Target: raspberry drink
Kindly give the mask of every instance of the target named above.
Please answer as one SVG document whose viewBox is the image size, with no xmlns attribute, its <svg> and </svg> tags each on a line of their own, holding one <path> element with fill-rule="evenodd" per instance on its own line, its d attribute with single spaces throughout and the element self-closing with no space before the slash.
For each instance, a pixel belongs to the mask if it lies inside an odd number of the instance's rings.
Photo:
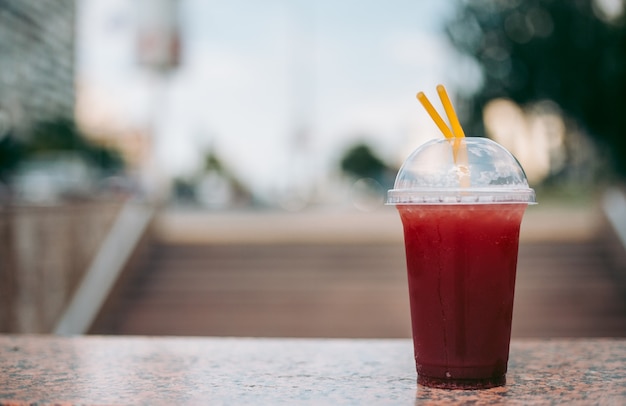
<svg viewBox="0 0 626 406">
<path fill-rule="evenodd" d="M 403 225 L 406 253 L 415 359 L 419 384 L 448 389 L 484 389 L 505 384 L 509 351 L 520 225 L 526 207 L 535 202 L 535 193 L 528 185 L 526 176 L 518 161 L 502 146 L 486 138 L 466 137 L 444 87 L 438 84 L 437 91 L 452 127 L 447 126 L 422 91 L 416 95 L 446 139 L 432 140 L 417 148 L 405 161 L 397 174 L 393 189 L 388 191 L 387 203 L 397 205 Z"/>
<path fill-rule="evenodd" d="M 484 138 L 456 137 L 452 139 L 433 140 L 421 146 L 410 155 L 399 170 L 393 189 L 388 192 L 388 204 L 396 205 L 403 222 L 415 357 L 419 384 L 450 389 L 482 389 L 505 384 L 509 349 L 520 226 L 526 207 L 535 202 L 535 193 L 528 185 L 523 169 L 511 154 L 499 144 Z"/>
<path fill-rule="evenodd" d="M 415 356 L 419 383 L 429 386 L 452 388 L 485 388 L 504 384 L 509 350 L 520 223 L 527 204 L 441 204 L 397 205 L 404 230 Z"/>
</svg>

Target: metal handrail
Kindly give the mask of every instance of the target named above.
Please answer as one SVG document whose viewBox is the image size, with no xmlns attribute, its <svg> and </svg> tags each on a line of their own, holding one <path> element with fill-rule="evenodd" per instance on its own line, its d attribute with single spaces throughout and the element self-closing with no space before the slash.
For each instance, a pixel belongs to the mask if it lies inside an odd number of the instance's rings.
<svg viewBox="0 0 626 406">
<path fill-rule="evenodd" d="M 131 202 L 127 202 L 122 209 L 101 247 L 88 269 L 53 331 L 57 335 L 77 335 L 86 333 L 93 322 L 118 278 L 147 229 L 155 213 L 154 208 Z"/>
<path fill-rule="evenodd" d="M 602 207 L 608 221 L 611 225 L 623 248 L 626 250 L 626 197 L 623 191 L 617 188 L 609 188 L 604 194 L 602 201 Z"/>
</svg>

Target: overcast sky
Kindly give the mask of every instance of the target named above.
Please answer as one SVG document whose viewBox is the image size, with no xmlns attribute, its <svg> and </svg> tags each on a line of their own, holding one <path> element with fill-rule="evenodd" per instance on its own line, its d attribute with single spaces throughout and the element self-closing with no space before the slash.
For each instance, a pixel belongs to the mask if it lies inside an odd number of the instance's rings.
<svg viewBox="0 0 626 406">
<path fill-rule="evenodd" d="M 412 147 L 439 134 L 414 97 L 422 89 L 436 101 L 435 85 L 443 82 L 452 94 L 462 86 L 466 92 L 477 85 L 471 65 L 453 51 L 442 32 L 442 24 L 452 12 L 451 2 L 402 0 L 381 1 L 335 0 L 179 0 L 183 53 L 182 65 L 166 78 L 157 79 L 135 64 L 134 43 L 137 21 L 136 1 L 130 0 L 79 0 L 77 70 L 79 81 L 98 91 L 122 121 L 139 126 L 154 123 L 157 159 L 164 171 L 172 175 L 190 174 L 197 168 L 204 149 L 213 148 L 243 181 L 262 194 L 283 186 L 298 175 L 304 183 L 323 179 L 351 142 L 366 139 L 384 160 L 395 163 L 404 158 Z M 298 130 L 305 134 L 295 146 L 293 140 Z"/>
</svg>

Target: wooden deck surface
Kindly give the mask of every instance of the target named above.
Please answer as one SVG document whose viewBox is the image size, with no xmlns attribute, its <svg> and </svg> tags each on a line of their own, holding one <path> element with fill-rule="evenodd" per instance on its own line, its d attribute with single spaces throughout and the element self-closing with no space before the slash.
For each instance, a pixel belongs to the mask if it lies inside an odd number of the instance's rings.
<svg viewBox="0 0 626 406">
<path fill-rule="evenodd" d="M 148 261 L 138 274 L 119 290 L 115 305 L 101 316 L 91 332 L 105 334 L 301 337 L 410 337 L 410 325 L 403 245 L 401 239 L 380 238 L 376 241 L 355 238 L 323 242 L 323 238 L 307 242 L 295 238 L 291 241 L 254 242 L 175 241 L 162 238 L 151 247 Z M 609 260 L 606 245 L 600 235 L 594 231 L 560 238 L 522 238 L 519 256 L 513 330 L 514 337 L 575 337 L 626 336 L 626 297 L 614 264 Z"/>
</svg>

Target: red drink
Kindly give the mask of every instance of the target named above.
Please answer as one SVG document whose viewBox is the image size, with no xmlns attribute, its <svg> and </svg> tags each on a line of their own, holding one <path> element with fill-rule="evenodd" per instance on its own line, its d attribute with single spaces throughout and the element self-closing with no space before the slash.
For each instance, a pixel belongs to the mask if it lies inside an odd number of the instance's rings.
<svg viewBox="0 0 626 406">
<path fill-rule="evenodd" d="M 449 388 L 486 388 L 504 384 L 508 360 L 520 225 L 527 204 L 413 204 L 397 206 L 403 223 L 406 253 L 415 357 L 419 383 L 429 386 Z"/>
</svg>

